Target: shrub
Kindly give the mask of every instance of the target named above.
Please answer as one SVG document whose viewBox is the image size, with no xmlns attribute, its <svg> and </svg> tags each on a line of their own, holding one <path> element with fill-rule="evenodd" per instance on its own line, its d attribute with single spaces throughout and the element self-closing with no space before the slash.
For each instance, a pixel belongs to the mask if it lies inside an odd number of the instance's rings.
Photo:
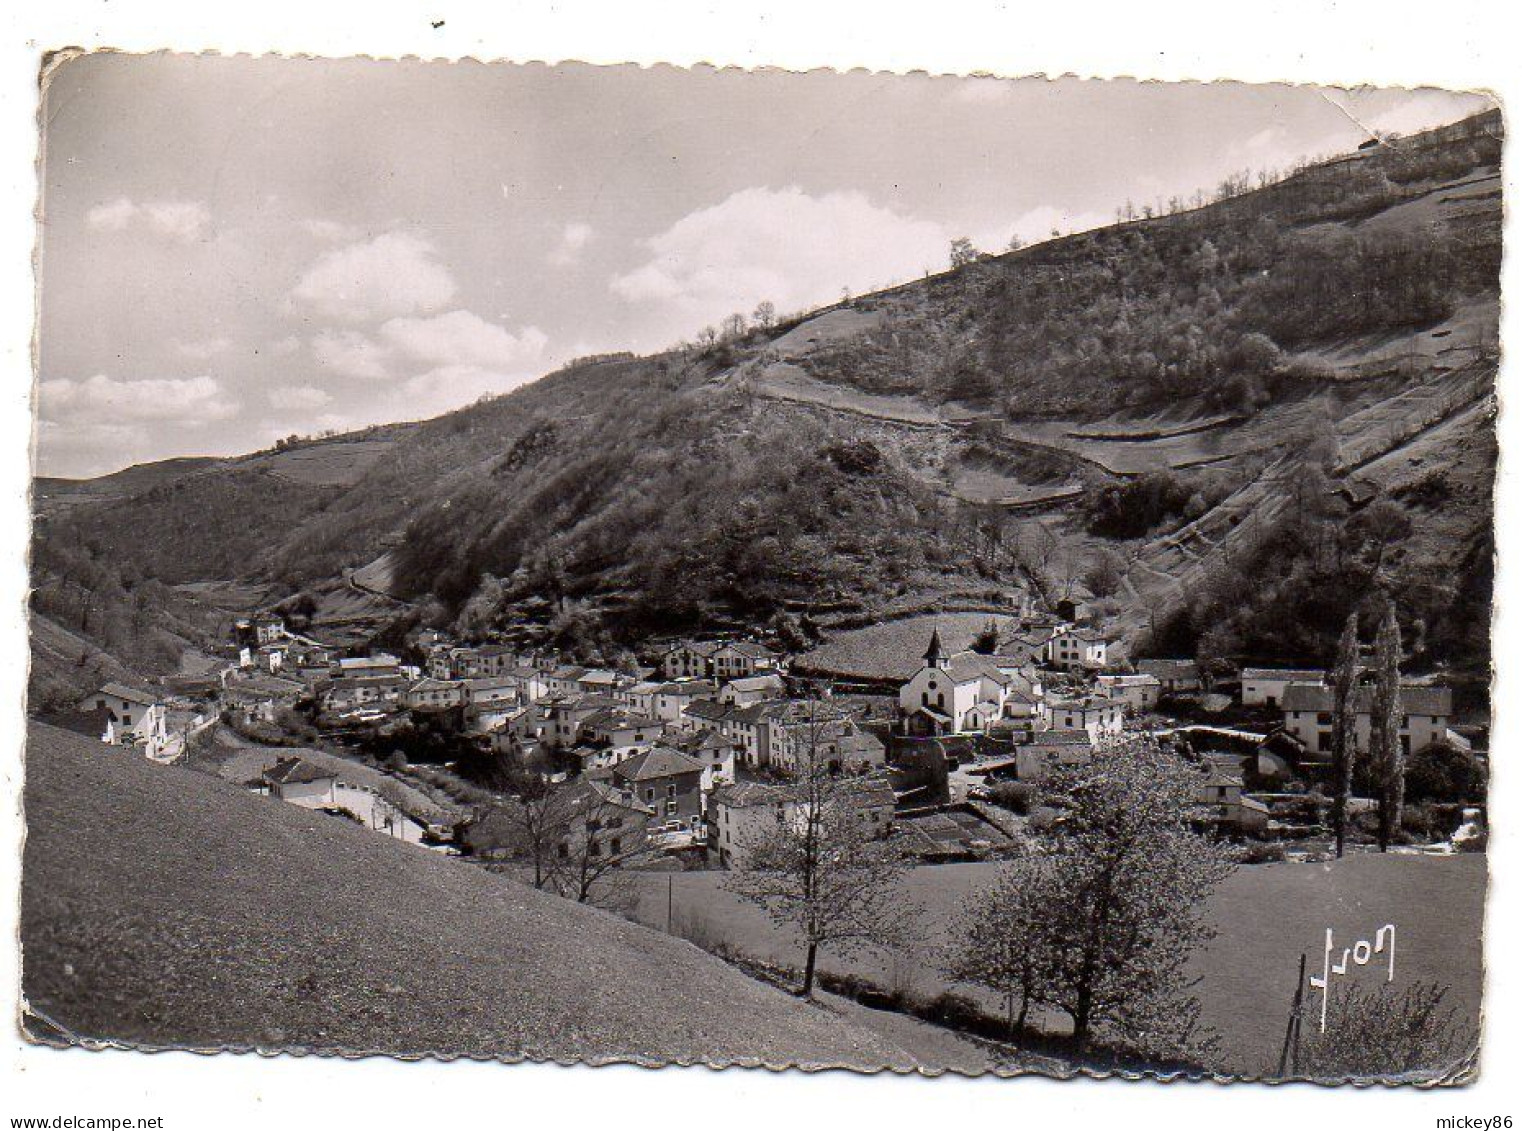
<svg viewBox="0 0 1522 1131">
<path fill-rule="evenodd" d="M 1255 841 L 1247 844 L 1242 851 L 1239 861 L 1244 864 L 1258 864 L 1280 862 L 1286 859 L 1286 848 L 1281 842 L 1273 841 Z"/>
<path fill-rule="evenodd" d="M 1485 791 L 1485 774 L 1483 766 L 1471 753 L 1446 742 L 1439 742 L 1413 754 L 1408 759 L 1406 774 L 1406 797 L 1412 801 L 1465 802 L 1481 800 Z"/>
<path fill-rule="evenodd" d="M 929 1019 L 950 1028 L 962 1030 L 975 1030 L 985 1022 L 985 1016 L 977 1003 L 967 996 L 948 991 L 940 994 L 929 1003 L 925 1011 Z"/>
<path fill-rule="evenodd" d="M 1453 1072 L 1473 1049 L 1478 1036 L 1453 1007 L 1443 1007 L 1448 988 L 1417 981 L 1400 994 L 1384 985 L 1373 991 L 1349 982 L 1338 988 L 1330 1004 L 1325 1032 L 1312 1032 L 1302 1065 L 1306 1075 L 1320 1079 L 1417 1077 L 1438 1078 Z"/>
</svg>

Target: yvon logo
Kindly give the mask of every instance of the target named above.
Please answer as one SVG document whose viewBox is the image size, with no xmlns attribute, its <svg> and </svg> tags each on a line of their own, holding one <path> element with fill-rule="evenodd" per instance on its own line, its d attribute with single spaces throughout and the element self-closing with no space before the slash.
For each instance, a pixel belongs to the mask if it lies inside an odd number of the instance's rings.
<svg viewBox="0 0 1522 1131">
<path fill-rule="evenodd" d="M 1331 977 L 1347 975 L 1350 959 L 1355 966 L 1366 966 L 1376 954 L 1387 954 L 1387 982 L 1393 981 L 1395 966 L 1395 924 L 1385 924 L 1376 931 L 1372 943 L 1367 939 L 1360 939 L 1351 946 L 1342 948 L 1340 960 L 1334 962 L 1332 956 L 1335 950 L 1333 929 L 1328 928 L 1325 933 L 1323 972 L 1320 976 L 1312 975 L 1309 980 L 1311 987 L 1322 992 L 1320 1016 L 1320 1031 L 1325 1033 Z"/>
</svg>

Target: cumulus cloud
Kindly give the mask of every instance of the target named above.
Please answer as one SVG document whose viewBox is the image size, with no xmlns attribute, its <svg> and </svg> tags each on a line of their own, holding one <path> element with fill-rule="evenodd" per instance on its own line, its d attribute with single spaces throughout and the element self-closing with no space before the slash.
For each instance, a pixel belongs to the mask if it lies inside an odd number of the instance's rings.
<svg viewBox="0 0 1522 1131">
<path fill-rule="evenodd" d="M 508 374 L 471 365 L 452 365 L 437 368 L 411 378 L 404 383 L 403 390 L 415 416 L 432 416 L 468 404 L 485 395 L 494 395 L 510 391 L 534 379 L 531 373 Z"/>
<path fill-rule="evenodd" d="M 199 237 L 210 224 L 210 215 L 204 205 L 191 202 L 161 202 L 144 205 L 143 209 L 147 215 L 150 226 L 159 233 L 188 243 Z"/>
<path fill-rule="evenodd" d="M 594 228 L 583 222 L 573 222 L 565 225 L 558 244 L 546 257 L 548 264 L 559 267 L 568 267 L 577 262 L 582 252 L 595 236 Z"/>
<path fill-rule="evenodd" d="M 445 306 L 454 295 L 456 288 L 450 272 L 436 260 L 434 245 L 419 235 L 394 231 L 331 251 L 319 257 L 300 279 L 292 293 L 294 299 L 321 316 L 354 323 L 381 320 L 395 316 L 431 313 Z"/>
<path fill-rule="evenodd" d="M 661 233 L 641 242 L 651 255 L 646 263 L 611 280 L 612 291 L 632 303 L 665 304 L 691 319 L 715 320 L 732 311 L 747 311 L 766 298 L 784 310 L 816 305 L 837 298 L 844 287 L 856 292 L 904 280 L 946 265 L 949 235 L 939 224 L 907 217 L 872 203 L 863 193 L 852 191 L 814 196 L 792 186 L 784 189 L 752 188 L 735 193 L 721 203 L 689 214 Z"/>
<path fill-rule="evenodd" d="M 59 424 L 126 426 L 139 422 L 158 425 L 203 424 L 229 419 L 239 411 L 239 403 L 228 397 L 218 381 L 208 376 L 179 379 L 123 380 L 100 374 L 81 380 L 66 378 L 43 380 L 39 386 L 39 416 Z"/>
<path fill-rule="evenodd" d="M 329 330 L 316 335 L 311 341 L 311 352 L 320 365 L 341 376 L 366 380 L 384 380 L 392 376 L 387 364 L 391 355 L 390 350 L 364 333 L 353 330 Z"/>
<path fill-rule="evenodd" d="M 311 218 L 301 221 L 301 228 L 319 239 L 329 242 L 352 242 L 358 238 L 358 231 L 351 226 L 335 221 L 319 218 Z"/>
<path fill-rule="evenodd" d="M 396 318 L 385 323 L 380 330 L 381 338 L 407 359 L 437 366 L 476 366 L 484 368 L 511 368 L 535 361 L 542 355 L 547 342 L 546 336 L 535 327 L 527 327 L 516 335 L 465 310 L 456 310 L 429 318 Z"/>
<path fill-rule="evenodd" d="M 267 399 L 274 408 L 287 411 L 309 411 L 324 407 L 331 403 L 333 399 L 331 395 L 323 389 L 309 385 L 292 385 L 290 386 L 279 386 L 268 391 Z"/>
<path fill-rule="evenodd" d="M 1023 244 L 1031 244 L 1049 240 L 1054 230 L 1066 235 L 1101 227 L 1113 222 L 1113 217 L 1096 212 L 1075 212 L 1059 206 L 1041 205 L 1023 213 L 1008 223 L 990 226 L 987 230 L 973 236 L 973 241 L 980 250 L 996 253 L 1006 250 L 1011 235 L 1018 236 Z"/>
<path fill-rule="evenodd" d="M 392 318 L 372 334 L 354 330 L 329 330 L 312 337 L 311 350 L 319 364 L 341 376 L 367 380 L 386 380 L 417 372 L 418 368 L 472 367 L 484 370 L 514 371 L 538 362 L 544 353 L 548 338 L 536 327 L 527 327 L 515 335 L 467 310 L 455 310 L 437 316 Z"/>
<path fill-rule="evenodd" d="M 124 231 L 138 214 L 138 208 L 130 199 L 123 197 L 111 202 L 100 204 L 89 210 L 86 217 L 87 224 L 94 229 L 104 231 Z"/>
<path fill-rule="evenodd" d="M 194 341 L 176 341 L 176 349 L 184 357 L 203 361 L 227 352 L 233 345 L 230 339 L 222 336 Z"/>
<path fill-rule="evenodd" d="M 201 237 L 210 226 L 211 216 L 205 205 L 190 201 L 161 201 L 138 204 L 126 196 L 95 206 L 86 215 L 86 223 L 97 231 L 116 232 L 137 228 L 184 243 L 192 242 Z"/>
<path fill-rule="evenodd" d="M 1452 92 L 1429 88 L 1404 91 L 1361 88 L 1352 90 L 1329 89 L 1322 93 L 1327 100 L 1340 107 L 1359 127 L 1368 132 L 1409 134 L 1453 122 L 1495 105 L 1486 95 Z"/>
</svg>

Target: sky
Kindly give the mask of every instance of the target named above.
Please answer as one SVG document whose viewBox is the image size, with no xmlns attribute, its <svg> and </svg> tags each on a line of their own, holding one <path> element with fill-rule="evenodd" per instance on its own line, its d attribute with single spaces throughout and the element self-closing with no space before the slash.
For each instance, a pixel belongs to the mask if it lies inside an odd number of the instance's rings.
<svg viewBox="0 0 1522 1131">
<path fill-rule="evenodd" d="M 95 54 L 59 66 L 44 92 L 36 452 L 37 474 L 88 477 L 151 459 L 257 451 L 284 436 L 428 417 L 523 384 L 579 355 L 661 349 L 764 300 L 789 313 L 943 269 L 954 236 L 990 250 L 1113 222 L 1116 206 L 1207 191 L 1231 171 L 1283 168 L 1304 157 L 1350 151 L 1374 130 L 1412 132 L 1484 109 L 1484 98 L 1441 91 L 872 75 L 431 62 Z"/>
</svg>

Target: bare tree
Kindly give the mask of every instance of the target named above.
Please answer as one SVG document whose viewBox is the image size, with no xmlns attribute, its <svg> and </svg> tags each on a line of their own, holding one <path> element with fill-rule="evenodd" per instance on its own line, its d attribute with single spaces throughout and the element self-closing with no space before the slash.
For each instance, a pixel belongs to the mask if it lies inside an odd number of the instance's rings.
<svg viewBox="0 0 1522 1131">
<path fill-rule="evenodd" d="M 777 318 L 775 305 L 769 300 L 764 300 L 757 305 L 751 319 L 757 327 L 763 330 L 769 330 L 776 324 Z"/>
<path fill-rule="evenodd" d="M 738 340 L 743 337 L 746 332 L 746 320 L 744 315 L 740 313 L 734 313 L 725 317 L 721 323 L 720 332 L 720 339 L 727 342 Z"/>
<path fill-rule="evenodd" d="M 819 947 L 826 946 L 843 953 L 907 943 L 910 916 L 898 884 L 905 867 L 899 852 L 880 839 L 878 829 L 865 817 L 863 780 L 832 774 L 817 734 L 802 745 L 795 778 L 782 788 L 775 822 L 744 841 L 746 867 L 731 874 L 725 886 L 742 899 L 763 907 L 776 925 L 790 929 L 806 953 L 801 993 L 805 998 L 813 995 Z"/>
<path fill-rule="evenodd" d="M 578 779 L 567 783 L 524 787 L 523 795 L 493 815 L 502 825 L 501 846 L 532 869 L 533 885 L 581 902 L 607 902 L 607 889 L 624 874 L 623 870 L 652 856 L 645 828 L 648 811 L 606 783 Z"/>
<path fill-rule="evenodd" d="M 1356 760 L 1356 714 L 1354 701 L 1358 674 L 1358 617 L 1355 611 L 1348 616 L 1339 642 L 1333 680 L 1333 772 L 1335 793 L 1333 809 L 1333 823 L 1337 855 L 1340 859 L 1344 853 L 1348 803 L 1351 792 Z"/>
</svg>

